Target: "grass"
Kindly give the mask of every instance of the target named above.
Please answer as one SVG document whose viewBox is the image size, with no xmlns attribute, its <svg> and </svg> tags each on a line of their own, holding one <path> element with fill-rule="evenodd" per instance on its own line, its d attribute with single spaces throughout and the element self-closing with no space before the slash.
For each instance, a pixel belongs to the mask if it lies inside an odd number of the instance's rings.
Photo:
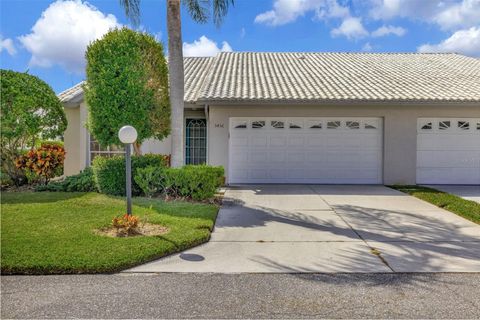
<svg viewBox="0 0 480 320">
<path fill-rule="evenodd" d="M 411 195 L 454 213 L 478 224 L 480 224 L 480 204 L 476 202 L 464 199 L 455 195 L 454 195 L 431 188 L 420 186 L 390 186 L 395 189 Z"/>
<path fill-rule="evenodd" d="M 75 273 L 105 273 L 119 271 L 208 241 L 219 208 L 214 205 L 183 202 L 166 202 L 156 199 L 134 198 L 133 212 L 143 220 L 168 227 L 171 231 L 161 236 L 153 237 L 141 236 L 125 238 L 112 238 L 95 234 L 93 230 L 110 225 L 112 217 L 125 213 L 125 200 L 94 193 L 37 193 L 25 192 L 11 193 L 3 192 L 1 202 L 1 269 L 3 274 L 52 274 Z"/>
</svg>

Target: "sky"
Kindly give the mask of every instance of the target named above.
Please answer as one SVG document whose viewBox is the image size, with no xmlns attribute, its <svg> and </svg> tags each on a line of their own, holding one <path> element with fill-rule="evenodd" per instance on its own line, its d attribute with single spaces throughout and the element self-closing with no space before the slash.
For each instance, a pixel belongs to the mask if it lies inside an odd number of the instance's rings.
<svg viewBox="0 0 480 320">
<path fill-rule="evenodd" d="M 194 23 L 183 7 L 182 14 L 183 47 L 185 56 L 212 56 L 221 51 L 275 51 L 344 52 L 455 52 L 474 57 L 480 57 L 480 0 L 235 0 L 220 28 L 211 23 L 203 24 Z M 0 68 L 30 73 L 44 80 L 58 93 L 85 79 L 85 49 L 90 42 L 100 38 L 111 29 L 124 26 L 152 34 L 159 41 L 166 44 L 167 37 L 165 0 L 142 0 L 140 25 L 133 26 L 124 13 L 119 0 L 0 0 Z"/>
</svg>

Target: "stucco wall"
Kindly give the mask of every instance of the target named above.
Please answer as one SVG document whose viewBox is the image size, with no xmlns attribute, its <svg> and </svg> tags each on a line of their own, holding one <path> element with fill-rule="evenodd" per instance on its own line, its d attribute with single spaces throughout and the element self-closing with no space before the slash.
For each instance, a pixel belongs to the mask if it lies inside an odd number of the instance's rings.
<svg viewBox="0 0 480 320">
<path fill-rule="evenodd" d="M 210 106 L 208 138 L 209 152 L 208 156 L 209 164 L 224 166 L 228 175 L 228 149 L 229 117 L 382 117 L 384 121 L 384 152 L 383 175 L 385 184 L 416 184 L 416 162 L 417 118 L 422 117 L 480 117 L 480 105 L 459 105 L 455 106 L 441 105 L 420 105 L 416 106 L 402 105 L 335 105 L 325 106 L 303 105 L 272 105 L 250 106 L 234 105 L 230 106 L 222 105 Z"/>
<path fill-rule="evenodd" d="M 64 172 L 65 175 L 73 175 L 78 173 L 89 165 L 89 134 L 86 128 L 88 113 L 87 105 L 83 102 L 77 106 L 65 107 L 68 124 L 67 128 L 64 134 L 64 142 L 67 153 Z M 169 136 L 161 141 L 154 139 L 145 140 L 141 147 L 143 154 L 149 153 L 158 154 L 171 154 L 171 137 Z M 205 117 L 203 107 L 196 110 L 185 110 L 185 118 L 196 117 Z M 194 107 L 191 105 L 186 105 L 186 107 Z"/>
<path fill-rule="evenodd" d="M 66 153 L 66 156 L 64 164 L 64 174 L 68 176 L 77 173 L 81 170 L 80 163 L 78 160 L 81 156 L 81 151 L 79 147 L 80 121 L 80 107 L 74 108 L 65 108 L 65 112 L 68 123 L 67 129 L 64 133 L 64 145 Z"/>
</svg>

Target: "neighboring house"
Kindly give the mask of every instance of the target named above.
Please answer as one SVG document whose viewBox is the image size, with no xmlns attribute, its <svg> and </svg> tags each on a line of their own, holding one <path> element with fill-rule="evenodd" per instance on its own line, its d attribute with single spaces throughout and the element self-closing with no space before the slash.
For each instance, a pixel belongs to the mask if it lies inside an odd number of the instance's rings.
<svg viewBox="0 0 480 320">
<path fill-rule="evenodd" d="M 480 184 L 480 60 L 455 54 L 342 53 L 223 53 L 211 58 L 185 58 L 185 163 L 205 163 L 224 166 L 228 183 L 321 183 L 368 184 Z M 67 154 L 65 169 L 66 174 L 74 174 L 90 164 L 91 159 L 99 154 L 113 154 L 123 152 L 113 148 L 101 149 L 85 129 L 87 112 L 80 84 L 60 94 L 70 123 L 64 137 Z M 144 153 L 170 153 L 172 141 L 168 138 L 163 141 L 146 141 L 142 147 Z"/>
</svg>

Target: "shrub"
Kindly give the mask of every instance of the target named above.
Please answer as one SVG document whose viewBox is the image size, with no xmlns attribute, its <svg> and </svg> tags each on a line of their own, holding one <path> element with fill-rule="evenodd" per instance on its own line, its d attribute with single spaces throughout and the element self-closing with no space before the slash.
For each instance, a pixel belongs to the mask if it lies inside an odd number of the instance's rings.
<svg viewBox="0 0 480 320">
<path fill-rule="evenodd" d="M 139 230 L 137 230 L 139 222 L 139 218 L 136 216 L 125 214 L 122 216 L 113 218 L 112 221 L 112 225 L 116 230 L 118 235 L 130 235 L 137 234 Z"/>
<path fill-rule="evenodd" d="M 62 170 L 63 172 L 63 165 L 65 157 L 65 151 L 63 147 L 52 144 L 43 144 L 38 148 L 34 148 L 30 150 L 24 155 L 19 157 L 16 162 L 17 168 L 30 171 L 43 178 L 44 183 L 47 184 L 49 180 L 57 175 Z"/>
<path fill-rule="evenodd" d="M 88 167 L 76 175 L 66 177 L 63 181 L 55 182 L 51 182 L 47 185 L 42 185 L 37 187 L 34 191 L 49 191 L 56 192 L 54 191 L 63 192 L 96 192 L 97 188 L 95 182 L 92 167 Z"/>
<path fill-rule="evenodd" d="M 67 122 L 63 106 L 54 92 L 48 84 L 36 77 L 25 73 L 21 73 L 8 70 L 0 70 L 1 85 L 0 106 L 0 132 L 1 165 L 3 174 L 9 175 L 11 183 L 18 186 L 26 182 L 25 170 L 16 166 L 16 160 L 29 148 L 35 146 L 40 137 L 51 139 L 62 135 L 67 126 Z"/>
<path fill-rule="evenodd" d="M 152 197 L 156 193 L 162 192 L 164 188 L 164 175 L 165 167 L 159 166 L 149 166 L 145 168 L 138 168 L 135 177 L 134 175 L 134 180 L 141 190 L 146 197 Z"/>
<path fill-rule="evenodd" d="M 139 187 L 143 192 L 143 194 L 150 197 L 157 193 L 162 193 L 168 196 L 191 198 L 195 200 L 203 200 L 211 198 L 215 195 L 217 188 L 223 184 L 224 171 L 222 167 L 215 167 L 204 165 L 188 165 L 181 168 L 169 168 L 158 166 L 151 166 L 144 168 L 138 169 L 135 177 L 135 181 Z"/>
<path fill-rule="evenodd" d="M 102 193 L 114 195 L 125 195 L 125 160 L 124 156 L 117 156 L 109 158 L 101 157 L 96 157 L 93 162 L 93 169 L 95 182 L 99 191 Z M 139 168 L 145 168 L 149 166 L 160 167 L 168 167 L 168 156 L 148 154 L 147 155 L 137 156 L 132 156 L 132 177 L 135 177 Z M 141 194 L 141 189 L 133 179 L 132 184 L 132 194 L 137 195 Z"/>
<path fill-rule="evenodd" d="M 204 165 L 188 165 L 181 168 L 166 168 L 164 178 L 164 192 L 169 195 L 174 196 L 188 197 L 197 200 L 203 200 L 211 198 L 215 195 L 217 188 L 221 186 L 223 180 L 224 172 L 223 167 L 216 167 Z"/>
</svg>

